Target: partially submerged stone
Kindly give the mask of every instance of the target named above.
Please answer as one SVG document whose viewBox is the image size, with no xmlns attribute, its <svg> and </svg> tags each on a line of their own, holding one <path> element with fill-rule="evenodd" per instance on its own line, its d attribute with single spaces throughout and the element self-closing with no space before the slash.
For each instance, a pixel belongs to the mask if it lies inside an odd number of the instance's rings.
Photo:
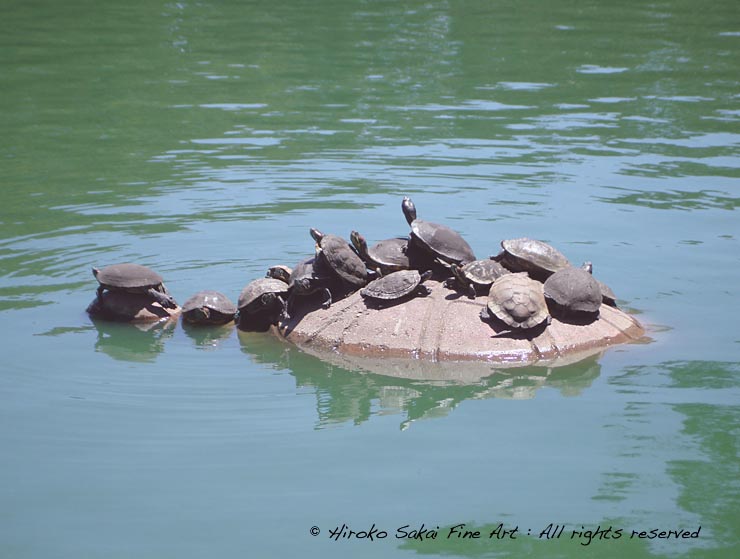
<svg viewBox="0 0 740 559">
<path fill-rule="evenodd" d="M 586 324 L 571 324 L 554 319 L 548 327 L 531 332 L 507 332 L 504 325 L 490 324 L 481 320 L 479 315 L 488 300 L 484 295 L 471 300 L 445 287 L 440 282 L 426 282 L 431 291 L 427 297 L 414 298 L 399 304 L 382 308 L 366 305 L 359 293 L 355 293 L 325 309 L 312 305 L 299 305 L 289 319 L 280 323 L 276 332 L 287 340 L 315 355 L 339 355 L 344 357 L 376 360 L 382 357 L 388 364 L 410 359 L 431 362 L 481 361 L 506 366 L 517 366 L 554 362 L 595 353 L 611 345 L 639 340 L 645 331 L 636 319 L 618 309 L 603 304 L 598 318 Z"/>
</svg>

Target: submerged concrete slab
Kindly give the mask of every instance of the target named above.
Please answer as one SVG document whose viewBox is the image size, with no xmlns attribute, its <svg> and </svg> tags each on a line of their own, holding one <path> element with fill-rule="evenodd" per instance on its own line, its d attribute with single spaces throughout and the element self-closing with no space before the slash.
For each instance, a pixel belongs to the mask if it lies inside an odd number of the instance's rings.
<svg viewBox="0 0 740 559">
<path fill-rule="evenodd" d="M 431 290 L 430 296 L 409 299 L 393 305 L 383 307 L 368 303 L 357 292 L 325 309 L 321 309 L 317 301 L 309 299 L 295 310 L 291 319 L 277 326 L 276 333 L 310 353 L 336 362 L 339 355 L 343 364 L 350 365 L 353 358 L 361 358 L 363 363 L 382 362 L 405 368 L 404 361 L 443 362 L 475 361 L 504 366 L 520 366 L 574 359 L 598 352 L 609 346 L 638 340 L 644 336 L 644 329 L 635 318 L 618 309 L 602 305 L 598 319 L 585 324 L 569 323 L 554 319 L 548 327 L 526 332 L 507 332 L 504 324 L 490 324 L 481 320 L 479 314 L 486 304 L 487 297 L 480 296 L 473 300 L 445 287 L 439 282 L 430 281 L 425 283 Z"/>
</svg>

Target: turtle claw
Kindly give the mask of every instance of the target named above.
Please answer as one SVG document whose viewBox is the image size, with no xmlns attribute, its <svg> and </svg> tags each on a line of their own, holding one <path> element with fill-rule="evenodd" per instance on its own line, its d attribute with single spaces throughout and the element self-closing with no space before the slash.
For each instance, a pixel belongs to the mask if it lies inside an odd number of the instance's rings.
<svg viewBox="0 0 740 559">
<path fill-rule="evenodd" d="M 332 301 L 332 295 L 329 289 L 324 287 L 325 299 L 321 306 L 322 306 L 323 309 L 327 309 L 331 307 Z"/>
<path fill-rule="evenodd" d="M 475 299 L 477 295 L 477 293 L 474 285 L 471 282 L 468 287 L 468 297 L 471 299 Z"/>
</svg>

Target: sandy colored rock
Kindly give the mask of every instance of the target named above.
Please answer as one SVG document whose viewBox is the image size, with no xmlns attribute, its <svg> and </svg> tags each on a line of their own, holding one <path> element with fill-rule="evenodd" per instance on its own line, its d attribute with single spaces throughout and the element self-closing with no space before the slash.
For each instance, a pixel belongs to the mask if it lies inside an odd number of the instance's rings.
<svg viewBox="0 0 740 559">
<path fill-rule="evenodd" d="M 586 324 L 565 323 L 554 318 L 549 326 L 522 332 L 508 332 L 505 324 L 496 322 L 490 324 L 481 320 L 479 314 L 486 304 L 487 297 L 480 296 L 473 300 L 445 287 L 440 282 L 428 281 L 431 295 L 408 299 L 386 307 L 367 302 L 357 292 L 325 309 L 310 301 L 297 308 L 290 319 L 274 330 L 281 336 L 316 356 L 341 356 L 340 361 L 349 366 L 347 359 L 360 358 L 366 363 L 376 362 L 379 358 L 388 365 L 404 367 L 403 360 L 438 362 L 478 361 L 506 366 L 554 362 L 595 353 L 611 345 L 638 340 L 644 336 L 644 330 L 636 319 L 618 309 L 602 305 L 598 319 Z"/>
</svg>

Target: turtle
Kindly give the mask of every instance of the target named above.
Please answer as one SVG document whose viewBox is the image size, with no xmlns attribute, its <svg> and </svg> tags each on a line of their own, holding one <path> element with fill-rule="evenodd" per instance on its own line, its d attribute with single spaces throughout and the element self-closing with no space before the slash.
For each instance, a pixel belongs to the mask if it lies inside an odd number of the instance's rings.
<svg viewBox="0 0 740 559">
<path fill-rule="evenodd" d="M 290 293 L 287 303 L 287 309 L 286 318 L 289 318 L 296 297 L 307 296 L 318 291 L 323 291 L 324 295 L 323 308 L 328 309 L 332 302 L 332 295 L 329 288 L 333 282 L 333 278 L 328 270 L 326 265 L 323 260 L 316 257 L 310 257 L 300 262 L 293 268 L 288 281 L 288 285 Z"/>
<path fill-rule="evenodd" d="M 570 315 L 593 315 L 597 314 L 602 303 L 602 293 L 599 284 L 585 268 L 568 267 L 552 274 L 544 283 L 544 294 L 552 313 L 565 316 Z"/>
<path fill-rule="evenodd" d="M 421 284 L 432 277 L 432 273 L 431 269 L 421 274 L 416 270 L 400 270 L 376 279 L 360 290 L 360 295 L 366 298 L 389 301 L 403 298 L 415 292 L 426 295 L 430 293 L 429 289 Z"/>
<path fill-rule="evenodd" d="M 317 229 L 311 228 L 310 233 L 316 244 L 316 252 L 318 257 L 327 264 L 330 269 L 343 281 L 356 288 L 362 287 L 367 284 L 369 278 L 367 268 L 364 262 L 343 238 L 330 234 L 324 234 Z"/>
<path fill-rule="evenodd" d="M 529 272 L 532 277 L 544 280 L 557 271 L 571 266 L 566 257 L 556 249 L 547 243 L 529 238 L 519 238 L 500 241 L 503 251 L 494 258 L 510 270 L 514 272 Z"/>
<path fill-rule="evenodd" d="M 608 306 L 617 307 L 616 301 L 617 297 L 612 290 L 608 285 L 595 278 L 599 286 L 602 296 L 602 302 Z M 586 270 L 588 273 L 592 274 L 593 270 L 592 262 L 588 261 L 583 263 L 582 269 Z"/>
<path fill-rule="evenodd" d="M 277 279 L 289 284 L 291 275 L 293 270 L 289 267 L 284 265 L 274 265 L 269 268 L 266 273 L 265 277 L 270 278 Z"/>
<path fill-rule="evenodd" d="M 409 197 L 404 197 L 402 203 L 402 210 L 411 230 L 411 240 L 437 259 L 447 264 L 453 264 L 463 265 L 476 260 L 473 250 L 461 235 L 447 226 L 417 219 L 416 207 Z"/>
<path fill-rule="evenodd" d="M 197 293 L 188 299 L 182 306 L 182 316 L 184 321 L 193 324 L 204 324 L 218 325 L 225 324 L 234 319 L 237 308 L 227 296 L 219 292 L 210 290 L 205 290 Z"/>
<path fill-rule="evenodd" d="M 499 319 L 512 328 L 523 330 L 533 328 L 543 323 L 549 324 L 551 320 L 544 296 L 543 284 L 528 277 L 527 273 L 512 273 L 503 275 L 496 280 L 491 287 L 487 304 L 480 314 L 482 320 L 490 320 L 492 315 Z"/>
<path fill-rule="evenodd" d="M 272 278 L 260 278 L 249 283 L 242 291 L 238 300 L 238 325 L 243 329 L 253 329 L 255 324 L 274 323 L 286 314 L 286 296 L 288 292 L 288 284 L 280 280 Z"/>
<path fill-rule="evenodd" d="M 499 263 L 491 259 L 485 259 L 481 260 L 476 260 L 461 267 L 456 264 L 451 264 L 450 269 L 454 278 L 449 278 L 446 283 L 450 286 L 456 283 L 464 289 L 466 289 L 470 298 L 475 298 L 479 292 L 487 292 L 495 280 L 505 274 L 511 273 Z"/>
<path fill-rule="evenodd" d="M 108 266 L 102 269 L 92 267 L 92 273 L 100 284 L 96 293 L 100 298 L 105 290 L 147 294 L 164 308 L 176 308 L 177 304 L 174 299 L 169 293 L 163 283 L 163 278 L 157 273 L 145 266 L 131 263 L 121 263 Z"/>
<path fill-rule="evenodd" d="M 411 265 L 408 253 L 409 237 L 398 237 L 384 240 L 377 243 L 371 248 L 369 248 L 365 239 L 361 234 L 353 230 L 350 235 L 351 242 L 358 254 L 364 261 L 369 268 L 378 271 L 382 274 L 386 274 L 397 271 L 409 269 Z"/>
</svg>

